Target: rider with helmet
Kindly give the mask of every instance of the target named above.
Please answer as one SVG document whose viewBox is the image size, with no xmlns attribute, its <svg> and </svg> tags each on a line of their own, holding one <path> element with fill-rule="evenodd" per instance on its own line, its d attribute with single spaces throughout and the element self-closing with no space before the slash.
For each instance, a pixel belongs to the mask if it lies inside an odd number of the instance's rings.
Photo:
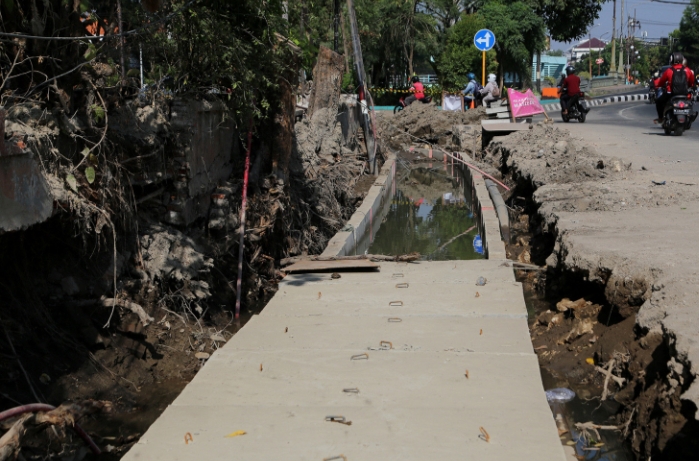
<svg viewBox="0 0 699 461">
<path fill-rule="evenodd" d="M 481 86 L 477 80 L 475 74 L 471 72 L 466 75 L 469 81 L 469 83 L 462 92 L 464 95 L 464 99 L 466 107 L 470 107 L 470 103 L 476 99 L 477 94 L 481 88 Z"/>
<path fill-rule="evenodd" d="M 573 66 L 568 66 L 566 69 L 566 78 L 561 83 L 561 92 L 560 101 L 563 114 L 567 114 L 569 103 L 572 97 L 579 96 L 580 94 L 580 78 L 575 74 L 575 70 Z"/>
<path fill-rule="evenodd" d="M 424 91 L 424 87 L 417 76 L 413 76 L 411 79 L 411 85 L 410 89 L 413 93 L 408 96 L 405 100 L 404 103 L 406 107 L 412 103 L 417 100 L 422 100 L 425 96 Z"/>
<path fill-rule="evenodd" d="M 656 108 L 658 117 L 653 123 L 662 124 L 664 120 L 664 113 L 666 105 L 670 102 L 673 96 L 687 95 L 690 89 L 695 83 L 695 77 L 693 72 L 688 68 L 684 66 L 684 56 L 678 52 L 674 52 L 670 57 L 670 66 L 654 83 L 656 88 L 664 88 L 663 94 L 656 98 Z"/>
<path fill-rule="evenodd" d="M 480 95 L 482 96 L 482 100 L 483 104 L 489 107 L 491 102 L 498 100 L 500 97 L 500 90 L 496 82 L 497 78 L 495 74 L 488 74 L 488 82 L 484 88 L 480 90 Z"/>
</svg>

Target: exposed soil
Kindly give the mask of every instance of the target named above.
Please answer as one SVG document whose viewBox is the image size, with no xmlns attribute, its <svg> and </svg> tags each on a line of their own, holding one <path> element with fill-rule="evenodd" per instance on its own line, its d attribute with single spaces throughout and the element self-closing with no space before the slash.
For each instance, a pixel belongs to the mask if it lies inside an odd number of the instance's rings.
<svg viewBox="0 0 699 461">
<path fill-rule="evenodd" d="M 610 424 L 619 426 L 637 459 L 694 459 L 699 449 L 699 442 L 693 435 L 699 427 L 695 419 L 696 406 L 681 396 L 691 385 L 692 375 L 673 349 L 673 339 L 658 329 L 639 326 L 637 314 L 643 304 L 665 297 L 656 271 L 625 259 L 622 255 L 580 253 L 558 223 L 562 213 L 585 212 L 588 219 L 592 212 L 614 213 L 632 209 L 652 208 L 680 204 L 692 193 L 680 184 L 663 184 L 662 188 L 651 183 L 643 170 L 599 154 L 579 140 L 549 125 L 539 124 L 531 130 L 495 139 L 483 154 L 483 160 L 500 171 L 514 189 L 506 199 L 514 211 L 510 220 L 515 236 L 507 249 L 509 258 L 542 266 L 543 271 L 517 271 L 518 279 L 524 283 L 526 296 L 536 298 L 530 317 L 532 340 L 542 366 L 577 390 L 583 390 L 581 397 L 599 399 L 603 396 L 622 405 Z M 606 369 L 612 370 L 608 380 Z M 566 220 L 576 220 L 574 214 Z"/>
<path fill-rule="evenodd" d="M 169 196 L 149 186 L 126 188 L 117 173 L 106 170 L 101 183 L 90 184 L 76 172 L 79 193 L 71 191 L 63 179 L 65 170 L 52 145 L 70 145 L 71 140 L 57 126 L 61 120 L 34 107 L 14 107 L 8 125 L 15 134 L 20 134 L 48 166 L 47 179 L 60 208 L 53 218 L 24 231 L 0 235 L 0 251 L 4 263 L 0 270 L 0 297 L 3 301 L 0 341 L 0 402 L 4 408 L 39 401 L 55 404 L 92 399 L 110 402 L 111 412 L 85 417 L 81 422 L 106 454 L 98 459 L 119 459 L 172 401 L 218 347 L 222 346 L 274 293 L 283 274 L 278 270 L 280 258 L 322 252 L 327 242 L 349 218 L 374 180 L 365 174 L 366 154 L 359 139 L 346 139 L 334 118 L 326 116 L 322 124 L 306 121 L 297 124 L 288 180 L 264 174 L 260 159 L 270 148 L 263 138 L 255 141 L 248 201 L 243 274 L 241 319 L 234 321 L 242 181 L 242 163 L 234 164 L 232 177 L 217 185 L 208 216 L 184 227 L 164 222 Z M 175 144 L 169 124 L 166 104 L 140 107 L 138 102 L 110 115 L 109 139 L 116 157 L 130 165 L 138 175 L 152 169 L 138 157 Z M 46 431 L 23 440 L 23 459 L 91 459 L 83 443 L 69 431 Z M 116 297 L 122 303 L 114 309 L 109 299 Z M 123 151 L 122 143 L 132 147 Z"/>
</svg>

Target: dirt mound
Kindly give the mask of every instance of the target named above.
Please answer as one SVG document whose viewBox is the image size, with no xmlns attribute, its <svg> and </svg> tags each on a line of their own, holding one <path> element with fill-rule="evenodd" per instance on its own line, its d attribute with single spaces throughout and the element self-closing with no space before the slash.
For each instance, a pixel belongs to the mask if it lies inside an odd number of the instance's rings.
<svg viewBox="0 0 699 461">
<path fill-rule="evenodd" d="M 395 115 L 383 113 L 378 114 L 377 118 L 380 131 L 384 136 L 393 137 L 401 133 L 408 133 L 414 137 L 423 139 L 433 143 L 445 144 L 451 136 L 454 125 L 463 125 L 476 124 L 486 118 L 485 109 L 481 107 L 463 112 L 456 112 L 439 110 L 435 104 L 430 104 L 413 104 Z"/>
</svg>

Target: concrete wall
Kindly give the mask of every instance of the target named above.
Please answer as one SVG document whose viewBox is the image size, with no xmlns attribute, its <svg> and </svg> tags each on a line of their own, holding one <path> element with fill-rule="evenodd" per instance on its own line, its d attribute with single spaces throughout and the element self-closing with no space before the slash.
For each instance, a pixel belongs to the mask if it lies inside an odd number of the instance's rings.
<svg viewBox="0 0 699 461">
<path fill-rule="evenodd" d="M 5 141 L 5 110 L 0 107 L 0 233 L 19 230 L 48 219 L 53 211 L 53 201 L 37 160 L 32 152 L 23 147 L 24 141 L 16 136 Z"/>
<path fill-rule="evenodd" d="M 228 118 L 223 103 L 219 102 L 199 101 L 188 99 L 178 99 L 173 102 L 172 108 L 171 125 L 176 133 L 176 148 L 174 153 L 175 171 L 173 198 L 168 205 L 168 215 L 165 219 L 173 224 L 188 225 L 197 219 L 206 216 L 210 205 L 210 195 L 219 183 L 227 179 L 232 171 L 232 161 L 239 155 L 232 118 Z"/>
<path fill-rule="evenodd" d="M 336 234 L 329 242 L 322 256 L 344 256 L 357 254 L 360 241 L 365 234 L 375 235 L 381 222 L 378 218 L 385 203 L 389 202 L 395 192 L 396 156 L 390 155 L 382 167 L 380 173 L 376 178 L 374 185 L 370 188 L 361 205 L 355 212 L 343 229 Z"/>
</svg>

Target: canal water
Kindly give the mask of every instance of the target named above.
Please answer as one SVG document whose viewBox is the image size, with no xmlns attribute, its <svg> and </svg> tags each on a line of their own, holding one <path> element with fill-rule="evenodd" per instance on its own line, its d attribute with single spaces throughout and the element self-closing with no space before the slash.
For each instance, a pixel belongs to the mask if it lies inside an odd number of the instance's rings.
<svg viewBox="0 0 699 461">
<path fill-rule="evenodd" d="M 445 171 L 441 168 L 417 167 L 407 167 L 403 165 L 398 168 L 396 179 L 396 191 L 392 198 L 384 207 L 381 213 L 382 219 L 380 226 L 368 246 L 367 252 L 371 254 L 400 255 L 416 252 L 420 253 L 421 259 L 434 261 L 451 260 L 482 259 L 482 242 L 477 227 L 469 197 L 465 189 L 465 182 L 460 172 Z"/>
</svg>

